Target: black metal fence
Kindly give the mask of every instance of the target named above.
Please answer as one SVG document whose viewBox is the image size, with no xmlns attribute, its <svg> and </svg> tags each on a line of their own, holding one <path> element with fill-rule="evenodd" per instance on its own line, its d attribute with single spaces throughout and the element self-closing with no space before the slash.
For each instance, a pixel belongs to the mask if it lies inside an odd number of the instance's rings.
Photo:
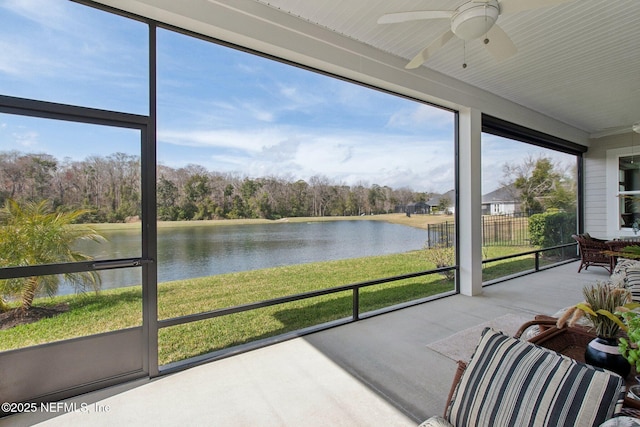
<svg viewBox="0 0 640 427">
<path fill-rule="evenodd" d="M 449 271 L 457 271 L 457 266 L 448 266 L 439 268 L 355 283 L 297 294 L 204 312 L 181 316 L 157 321 L 158 329 L 166 328 L 224 316 L 291 302 L 305 300 L 320 296 L 334 294 L 346 291 L 352 291 L 352 312 L 350 317 L 316 325 L 302 329 L 266 338 L 256 341 L 250 341 L 245 344 L 219 350 L 199 356 L 165 365 L 158 370 L 162 374 L 168 374 L 207 361 L 215 360 L 258 348 L 294 337 L 300 336 L 371 317 L 452 295 L 457 292 L 453 283 L 451 290 L 417 299 L 386 306 L 382 308 L 364 313 L 361 313 L 360 290 L 366 288 L 417 277 L 439 274 Z"/>
<path fill-rule="evenodd" d="M 529 218 L 527 214 L 494 215 L 482 216 L 482 236 L 483 246 L 521 246 L 530 245 L 528 228 Z M 430 247 L 439 245 L 450 246 L 454 244 L 455 240 L 455 223 L 447 221 L 439 224 L 430 224 L 427 229 L 428 235 L 427 245 Z"/>
</svg>

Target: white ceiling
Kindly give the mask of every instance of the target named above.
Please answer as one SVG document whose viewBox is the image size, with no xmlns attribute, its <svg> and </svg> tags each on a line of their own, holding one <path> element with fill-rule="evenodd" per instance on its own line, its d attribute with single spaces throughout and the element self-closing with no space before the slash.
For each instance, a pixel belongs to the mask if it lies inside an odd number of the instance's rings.
<svg viewBox="0 0 640 427">
<path fill-rule="evenodd" d="M 633 123 L 640 121 L 640 0 L 575 0 L 555 6 L 500 16 L 497 22 L 517 46 L 518 53 L 499 63 L 485 50 L 481 40 L 468 41 L 465 49 L 461 40 L 454 38 L 426 62 L 423 66 L 487 91 L 587 132 L 595 137 L 628 131 Z M 388 53 L 408 60 L 450 27 L 447 19 L 380 25 L 376 20 L 385 13 L 416 10 L 452 10 L 467 1 L 423 0 L 318 0 L 252 0 Z M 462 67 L 463 62 L 468 64 L 467 68 Z"/>
</svg>

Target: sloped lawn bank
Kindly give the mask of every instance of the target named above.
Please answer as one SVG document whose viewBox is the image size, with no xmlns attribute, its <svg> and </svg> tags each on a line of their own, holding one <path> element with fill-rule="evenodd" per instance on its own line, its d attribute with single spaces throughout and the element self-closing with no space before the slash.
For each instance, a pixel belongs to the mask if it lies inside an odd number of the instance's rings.
<svg viewBox="0 0 640 427">
<path fill-rule="evenodd" d="M 288 266 L 161 283 L 158 292 L 158 310 L 160 319 L 164 319 L 250 303 L 319 289 L 323 289 L 434 268 L 426 262 L 422 250 L 400 254 Z M 159 361 L 163 364 L 322 323 L 351 316 L 352 292 L 332 294 L 164 329 L 159 331 Z M 52 317 L 43 317 L 33 322 L 3 329 L 0 317 L 0 351 L 18 348 L 142 325 L 142 295 L 140 287 L 131 287 L 86 294 L 37 299 L 35 305 L 45 312 L 53 312 Z M 452 290 L 454 282 L 444 280 L 439 273 L 365 288 L 360 291 L 360 312 L 364 312 Z M 501 275 L 510 269 L 505 265 L 501 265 Z"/>
</svg>

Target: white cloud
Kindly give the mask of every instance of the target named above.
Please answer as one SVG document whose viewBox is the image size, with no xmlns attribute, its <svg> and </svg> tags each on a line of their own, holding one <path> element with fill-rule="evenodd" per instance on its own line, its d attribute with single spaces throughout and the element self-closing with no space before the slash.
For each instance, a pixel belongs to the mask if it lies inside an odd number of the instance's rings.
<svg viewBox="0 0 640 427">
<path fill-rule="evenodd" d="M 16 144 L 17 145 L 24 148 L 32 148 L 39 145 L 39 133 L 35 131 L 25 131 L 23 132 L 16 132 L 12 134 L 12 136 Z"/>
<path fill-rule="evenodd" d="M 328 80 L 325 87 L 322 87 L 323 91 L 331 95 L 331 102 L 334 102 L 353 110 L 369 111 L 379 108 L 381 102 L 388 100 L 388 95 L 378 91 L 369 89 L 355 84 L 347 84 L 338 80 Z"/>
<path fill-rule="evenodd" d="M 0 6 L 1 7 L 24 18 L 34 22 L 43 27 L 47 28 L 51 28 L 62 31 L 69 31 L 70 24 L 73 24 L 73 18 L 66 2 L 53 1 L 47 0 L 5 0 Z"/>
<path fill-rule="evenodd" d="M 276 128 L 269 128 L 267 129 L 254 129 L 245 131 L 238 129 L 216 130 L 159 130 L 157 139 L 161 142 L 183 146 L 233 149 L 248 153 L 258 153 L 265 147 L 270 147 L 278 144 L 289 136 Z"/>
<path fill-rule="evenodd" d="M 220 165 L 223 169 L 221 171 L 238 171 L 242 170 L 247 167 L 247 162 L 244 158 L 237 156 L 229 155 L 215 154 L 210 157 L 211 162 L 216 165 Z M 250 174 L 242 174 L 248 176 Z M 183 164 L 178 166 L 184 166 Z"/>
<path fill-rule="evenodd" d="M 410 108 L 405 108 L 395 112 L 391 115 L 387 123 L 387 127 L 395 129 L 412 129 L 428 127 L 434 129 L 442 129 L 447 128 L 452 129 L 453 120 L 454 116 L 451 112 L 424 104 L 417 103 Z"/>
<path fill-rule="evenodd" d="M 282 104 L 276 107 L 277 108 L 283 111 L 299 110 L 306 110 L 322 108 L 327 104 L 326 98 L 327 94 L 327 87 L 323 85 L 319 87 L 300 87 L 299 85 L 278 83 L 278 89 L 283 101 Z"/>
<path fill-rule="evenodd" d="M 130 20 L 67 1 L 33 0 L 9 0 L 0 2 L 0 13 L 6 25 L 0 28 L 0 85 L 7 85 L 8 89 L 2 88 L 4 93 L 16 94 L 13 88 L 17 88 L 19 96 L 33 97 L 67 103 L 83 103 L 90 106 L 97 106 L 94 100 L 108 98 L 96 96 L 95 84 L 111 96 L 119 92 L 109 90 L 117 86 L 121 93 L 133 92 L 137 94 L 148 89 L 142 80 L 146 78 L 145 50 L 148 45 L 143 38 L 145 29 L 143 25 Z M 112 104 L 107 109 L 117 109 Z"/>
<path fill-rule="evenodd" d="M 262 72 L 262 67 L 254 65 L 255 64 L 249 65 L 248 63 L 244 62 L 240 62 L 235 64 L 236 69 L 241 72 L 247 74 L 258 74 Z"/>
<path fill-rule="evenodd" d="M 453 187 L 453 141 L 431 141 L 414 137 L 348 131 L 330 133 L 322 130 L 299 129 L 291 127 L 274 127 L 258 130 L 190 131 L 186 132 L 170 131 L 159 131 L 160 142 L 192 147 L 204 148 L 210 163 L 205 166 L 213 171 L 238 173 L 245 176 L 276 176 L 287 175 L 306 180 L 315 175 L 327 176 L 334 181 L 353 185 L 361 181 L 398 188 L 404 186 L 423 191 L 433 187 L 446 192 Z M 442 156 L 434 156 L 433 152 L 443 152 Z"/>
<path fill-rule="evenodd" d="M 240 109 L 244 111 L 245 114 L 249 114 L 252 118 L 258 121 L 270 123 L 275 121 L 275 114 L 273 109 L 266 108 L 262 108 L 259 104 L 260 103 L 253 102 L 249 103 L 243 103 Z"/>
<path fill-rule="evenodd" d="M 280 93 L 286 97 L 291 99 L 298 100 L 299 98 L 299 93 L 297 88 L 292 86 L 290 86 L 280 85 Z"/>
<path fill-rule="evenodd" d="M 43 75 L 52 74 L 53 70 L 59 67 L 57 64 L 39 53 L 33 50 L 31 45 L 26 44 L 19 40 L 0 40 L 0 52 L 3 52 L 0 56 L 0 73 L 4 73 L 14 77 L 27 78 L 39 75 Z"/>
<path fill-rule="evenodd" d="M 300 141 L 293 138 L 288 138 L 274 145 L 268 146 L 264 146 L 258 156 L 263 160 L 277 163 L 282 162 L 288 162 L 296 156 L 300 146 Z"/>
</svg>

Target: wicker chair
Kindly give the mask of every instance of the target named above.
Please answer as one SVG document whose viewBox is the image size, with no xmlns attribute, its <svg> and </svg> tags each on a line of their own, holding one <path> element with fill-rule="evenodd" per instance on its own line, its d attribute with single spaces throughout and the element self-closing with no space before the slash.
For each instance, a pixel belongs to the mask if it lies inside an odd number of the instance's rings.
<svg viewBox="0 0 640 427">
<path fill-rule="evenodd" d="M 603 253 L 603 251 L 611 250 L 606 240 L 591 237 L 588 233 L 583 233 L 585 234 L 572 235 L 572 238 L 577 241 L 578 244 L 581 261 L 578 271 L 579 273 L 583 268 L 587 270 L 589 266 L 593 265 L 605 268 L 610 274 L 612 271 L 612 257 Z"/>
</svg>

